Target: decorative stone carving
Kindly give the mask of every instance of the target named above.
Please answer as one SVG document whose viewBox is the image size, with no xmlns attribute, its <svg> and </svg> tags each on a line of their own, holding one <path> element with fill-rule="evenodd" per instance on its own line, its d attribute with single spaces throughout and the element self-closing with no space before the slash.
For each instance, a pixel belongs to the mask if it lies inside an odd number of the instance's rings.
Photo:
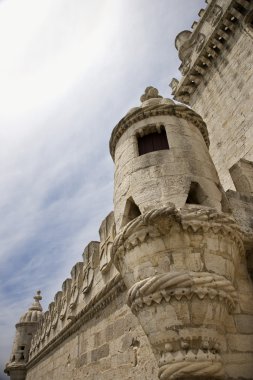
<svg viewBox="0 0 253 380">
<path fill-rule="evenodd" d="M 42 341 L 42 331 L 44 324 L 44 314 L 40 321 L 38 325 L 38 327 L 35 334 L 34 335 L 32 339 L 31 344 L 30 354 L 34 351 L 36 352 L 38 350 L 39 346 Z"/>
<path fill-rule="evenodd" d="M 54 298 L 54 307 L 52 311 L 52 320 L 51 324 L 53 329 L 54 329 L 58 326 L 57 325 L 59 318 L 59 314 L 61 305 L 62 293 L 63 295 L 62 291 L 58 291 L 60 292 L 57 292 Z"/>
<path fill-rule="evenodd" d="M 83 262 L 77 262 L 79 263 L 75 264 L 71 271 L 71 276 L 72 280 L 71 285 L 70 296 L 69 309 L 71 313 L 75 308 L 77 304 L 79 294 L 79 290 L 81 289 L 82 278 L 83 266 Z"/>
<path fill-rule="evenodd" d="M 204 34 L 203 33 L 199 33 L 196 39 L 196 52 L 199 53 L 202 49 L 205 43 L 206 38 Z"/>
<path fill-rule="evenodd" d="M 82 290 L 83 294 L 87 294 L 90 291 L 92 284 L 94 276 L 94 271 L 97 266 L 98 266 L 99 260 L 99 242 L 95 241 L 91 241 L 84 250 L 83 255 L 83 262 L 84 260 L 83 269 L 83 285 Z"/>
<path fill-rule="evenodd" d="M 184 60 L 182 64 L 179 69 L 180 69 L 180 70 L 182 74 L 183 75 L 185 76 L 188 72 L 190 70 L 191 64 L 191 60 L 190 58 L 186 58 L 188 59 Z"/>
<path fill-rule="evenodd" d="M 112 211 L 103 221 L 101 225 L 99 230 L 100 238 L 100 269 L 102 273 L 103 273 L 107 272 L 110 268 L 112 263 L 111 258 L 111 253 L 113 241 L 115 237 L 116 232 L 115 231 L 115 227 L 114 214 Z"/>
<path fill-rule="evenodd" d="M 64 320 L 67 310 L 69 302 L 71 289 L 71 279 L 67 279 L 63 282 L 62 287 L 62 295 L 60 303 L 60 308 L 59 314 L 60 320 Z"/>
<path fill-rule="evenodd" d="M 223 11 L 221 7 L 219 5 L 215 4 L 212 9 L 207 18 L 206 19 L 207 22 L 210 22 L 213 27 L 216 26 L 220 19 L 223 13 Z"/>
<path fill-rule="evenodd" d="M 162 98 L 162 96 L 160 96 L 158 90 L 155 88 L 151 86 L 150 86 L 146 88 L 144 93 L 140 98 L 141 102 L 144 102 L 150 99 L 157 98 Z"/>
<path fill-rule="evenodd" d="M 49 311 L 47 310 L 44 314 L 43 325 L 42 323 L 41 334 L 41 341 L 44 341 L 46 337 L 47 336 L 49 335 L 51 327 L 51 320 Z"/>
<path fill-rule="evenodd" d="M 116 126 L 113 130 L 110 140 L 110 152 L 113 159 L 114 159 L 116 145 L 119 139 L 127 129 L 131 127 L 136 122 L 147 118 L 151 116 L 162 115 L 171 115 L 187 120 L 191 121 L 200 131 L 208 147 L 210 145 L 207 128 L 201 117 L 195 112 L 187 107 L 182 105 L 172 104 L 163 104 L 162 102 L 158 105 L 156 104 L 145 107 L 145 113 L 141 107 L 132 114 L 127 114 Z"/>
<path fill-rule="evenodd" d="M 193 207 L 176 210 L 172 204 L 171 207 L 151 211 L 138 217 L 128 224 L 116 238 L 113 247 L 113 261 L 120 272 L 128 289 L 128 304 L 133 312 L 138 318 L 148 338 L 158 362 L 160 379 L 165 380 L 177 378 L 213 377 L 218 378 L 224 376 L 223 365 L 220 354 L 225 346 L 225 329 L 228 316 L 235 308 L 237 301 L 237 294 L 234 283 L 235 277 L 235 269 L 244 251 L 241 232 L 234 219 L 213 209 Z"/>
<path fill-rule="evenodd" d="M 161 303 L 162 301 L 169 302 L 173 298 L 179 301 L 184 298 L 191 300 L 195 295 L 200 299 L 208 298 L 212 300 L 215 298 L 223 299 L 224 303 L 228 306 L 229 310 L 233 310 L 237 300 L 237 295 L 235 289 L 232 285 L 231 282 L 222 276 L 206 272 L 177 272 L 167 273 L 151 277 L 141 281 L 134 285 L 128 292 L 128 304 L 136 315 L 138 310 L 146 305 L 150 305 L 153 303 Z"/>
<path fill-rule="evenodd" d="M 193 42 L 191 38 L 192 36 L 192 32 L 187 30 L 184 30 L 178 34 L 175 40 L 175 44 L 177 51 L 178 49 L 179 58 L 182 62 L 184 61 L 190 56 L 194 46 L 194 40 Z"/>
<path fill-rule="evenodd" d="M 171 87 L 172 91 L 172 95 L 174 95 L 176 92 L 178 85 L 179 81 L 177 79 L 173 78 L 172 79 L 169 85 Z"/>
</svg>

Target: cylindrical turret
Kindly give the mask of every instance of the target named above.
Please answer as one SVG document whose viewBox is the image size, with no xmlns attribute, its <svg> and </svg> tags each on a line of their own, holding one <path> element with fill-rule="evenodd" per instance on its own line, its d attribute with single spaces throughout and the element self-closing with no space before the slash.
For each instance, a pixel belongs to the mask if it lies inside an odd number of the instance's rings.
<svg viewBox="0 0 253 380">
<path fill-rule="evenodd" d="M 25 314 L 21 317 L 19 322 L 16 325 L 16 333 L 13 345 L 12 353 L 10 358 L 10 362 L 6 364 L 5 372 L 9 375 L 11 380 L 24 380 L 26 375 L 26 364 L 28 360 L 29 353 L 31 342 L 32 337 L 37 328 L 39 322 L 43 314 L 42 311 L 42 307 L 40 301 L 42 298 L 38 290 L 37 293 L 34 297 L 34 301 L 32 305 Z"/>
<path fill-rule="evenodd" d="M 200 379 L 205 380 L 224 379 L 225 374 L 223 357 L 227 350 L 226 335 L 226 326 L 236 307 L 237 298 L 236 283 L 236 269 L 244 258 L 242 236 L 236 223 L 229 215 L 222 213 L 221 201 L 225 201 L 216 171 L 208 151 L 209 140 L 205 123 L 197 114 L 188 108 L 161 97 L 156 89 L 148 87 L 141 98 L 142 106 L 131 110 L 119 123 L 113 131 L 110 144 L 111 152 L 115 162 L 115 187 L 114 191 L 115 217 L 117 234 L 112 247 L 112 260 L 122 276 L 128 291 L 127 303 L 138 319 L 148 339 L 158 363 L 160 380 L 171 380 Z"/>
<path fill-rule="evenodd" d="M 166 99 L 158 95 L 158 91 L 152 87 L 148 87 L 141 99 L 142 103 L 140 107 L 133 108 L 121 120 L 113 130 L 110 142 L 110 151 L 115 163 L 114 203 L 116 227 L 117 231 L 137 216 L 149 210 L 166 206 L 173 202 L 177 208 L 183 207 L 186 203 L 199 204 L 215 208 L 220 212 L 222 195 L 219 189 L 219 179 L 215 168 L 208 151 L 209 142 L 207 128 L 201 117 L 187 107 L 175 104 L 172 100 Z"/>
</svg>

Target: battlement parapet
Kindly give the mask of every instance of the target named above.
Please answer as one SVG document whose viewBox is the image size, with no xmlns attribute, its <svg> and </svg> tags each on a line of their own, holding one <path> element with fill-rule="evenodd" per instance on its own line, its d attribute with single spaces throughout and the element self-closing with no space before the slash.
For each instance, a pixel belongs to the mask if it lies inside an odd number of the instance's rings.
<svg viewBox="0 0 253 380">
<path fill-rule="evenodd" d="M 111 261 L 111 249 L 115 234 L 115 229 L 114 214 L 112 211 L 103 221 L 99 230 L 101 241 L 91 241 L 85 248 L 83 254 L 83 262 L 77 262 L 73 267 L 71 271 L 71 278 L 66 279 L 62 285 L 62 290 L 55 294 L 54 301 L 50 303 L 48 308 L 40 322 L 37 330 L 32 339 L 27 368 L 31 367 L 45 355 L 69 336 L 87 321 L 91 319 L 97 312 L 105 307 L 116 297 L 118 293 L 124 290 L 125 288 L 120 275 Z"/>
<path fill-rule="evenodd" d="M 203 79 L 209 67 L 211 67 L 216 58 L 221 54 L 227 41 L 232 38 L 236 31 L 240 26 L 247 27 L 252 21 L 250 17 L 252 6 L 252 2 L 248 0 L 210 0 L 206 9 L 201 9 L 199 13 L 200 19 L 198 22 L 194 22 L 192 26 L 193 31 L 184 31 L 178 34 L 176 38 L 175 44 L 179 54 L 179 57 L 182 62 L 179 68 L 183 78 L 179 81 L 173 77 L 170 86 L 175 99 L 186 104 L 190 104 L 190 98 Z"/>
</svg>

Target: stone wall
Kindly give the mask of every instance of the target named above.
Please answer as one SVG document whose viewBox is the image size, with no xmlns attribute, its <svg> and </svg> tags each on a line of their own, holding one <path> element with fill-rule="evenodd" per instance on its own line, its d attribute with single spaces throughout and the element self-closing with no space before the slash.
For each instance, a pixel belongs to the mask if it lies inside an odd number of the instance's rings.
<svg viewBox="0 0 253 380">
<path fill-rule="evenodd" d="M 131 312 L 126 303 L 126 292 L 122 292 L 103 310 L 97 313 L 92 319 L 85 323 L 75 332 L 62 342 L 53 350 L 43 357 L 33 366 L 28 369 L 27 380 L 60 380 L 81 379 L 86 378 L 90 380 L 109 380 L 114 379 L 131 380 L 129 379 L 147 380 L 153 378 L 157 378 L 157 366 L 146 337 L 136 318 Z"/>
<path fill-rule="evenodd" d="M 84 248 L 83 261 L 75 264 L 71 271 L 71 277 L 63 281 L 62 290 L 56 293 L 53 301 L 44 315 L 32 340 L 27 370 L 27 380 L 41 380 L 78 379 L 85 378 L 102 380 L 116 378 L 124 380 L 133 378 L 144 379 L 156 378 L 158 369 L 148 341 L 137 319 L 131 312 L 126 303 L 126 289 L 121 277 L 111 260 L 111 248 L 115 233 L 114 213 L 112 211 L 102 222 L 99 230 L 101 242 L 92 241 Z"/>
<path fill-rule="evenodd" d="M 252 107 L 253 85 L 252 69 L 253 65 L 252 49 L 253 45 L 253 2 L 248 0 L 209 0 L 207 8 L 200 11 L 200 19 L 192 24 L 192 31 L 183 31 L 176 37 L 176 46 L 179 52 L 179 57 L 182 62 L 180 69 L 182 76 L 180 80 L 173 79 L 171 83 L 172 91 L 176 99 L 191 106 L 194 110 L 202 116 L 208 127 L 210 142 L 210 152 L 224 189 L 235 189 L 228 170 L 242 158 L 253 161 L 253 111 Z"/>
<path fill-rule="evenodd" d="M 225 189 L 234 188 L 229 172 L 229 170 L 241 157 L 253 161 L 253 110 L 252 106 L 253 86 L 253 78 L 252 74 L 253 60 L 252 50 L 253 46 L 253 39 L 245 32 L 239 28 L 235 39 L 229 43 L 210 69 L 209 74 L 205 80 L 200 84 L 190 100 L 190 104 L 194 110 L 203 117 L 208 126 L 210 141 L 210 152 L 223 185 Z"/>
</svg>

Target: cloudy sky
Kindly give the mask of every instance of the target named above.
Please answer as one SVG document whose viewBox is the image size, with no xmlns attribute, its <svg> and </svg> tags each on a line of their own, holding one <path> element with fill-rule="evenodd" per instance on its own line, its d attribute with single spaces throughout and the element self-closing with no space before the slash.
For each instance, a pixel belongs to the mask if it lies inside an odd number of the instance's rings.
<svg viewBox="0 0 253 380">
<path fill-rule="evenodd" d="M 108 148 L 109 137 L 114 126 L 130 107 L 138 105 L 140 96 L 148 84 L 157 87 L 163 96 L 170 97 L 169 83 L 172 77 L 180 77 L 177 70 L 179 63 L 174 45 L 175 36 L 184 29 L 189 29 L 193 21 L 198 19 L 198 11 L 206 5 L 203 0 L 23 0 L 0 0 L 0 164 L 1 177 L 0 196 L 0 242 L 0 360 L 2 364 L 8 359 L 15 330 L 14 325 L 31 303 L 35 291 L 41 288 L 45 310 L 73 266 L 80 259 L 83 249 L 92 240 L 98 240 L 98 229 L 102 219 L 112 210 L 113 165 Z"/>
</svg>

